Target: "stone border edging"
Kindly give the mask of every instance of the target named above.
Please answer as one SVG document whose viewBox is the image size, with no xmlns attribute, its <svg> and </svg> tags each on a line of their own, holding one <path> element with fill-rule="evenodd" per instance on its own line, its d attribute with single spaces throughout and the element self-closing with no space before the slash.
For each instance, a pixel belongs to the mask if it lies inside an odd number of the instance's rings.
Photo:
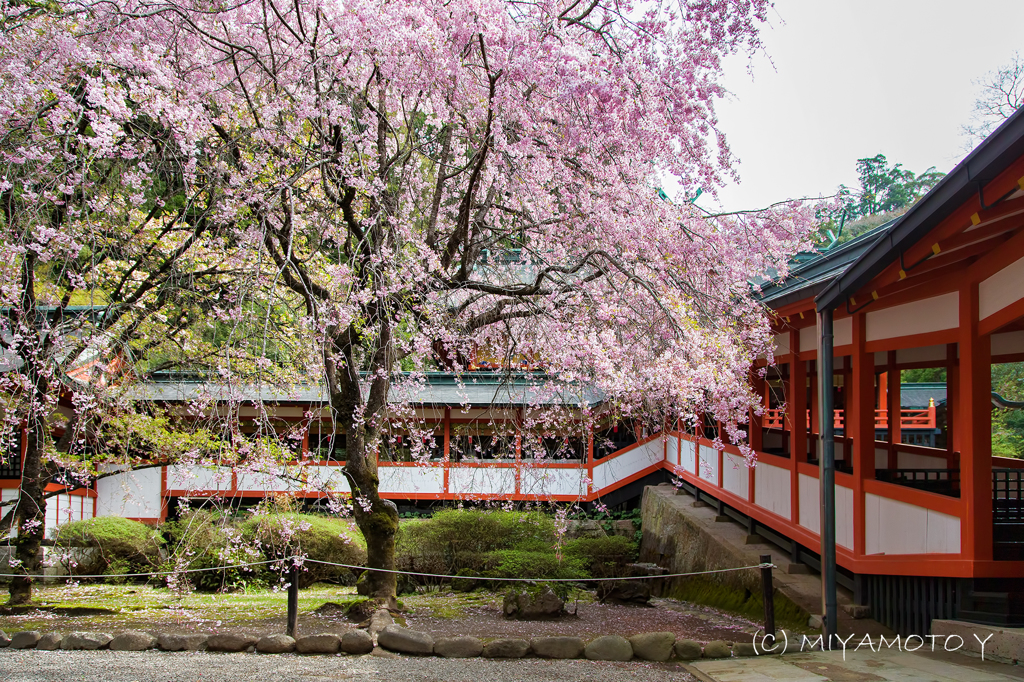
<svg viewBox="0 0 1024 682">
<path fill-rule="evenodd" d="M 192 651 L 320 654 L 440 656 L 446 658 L 523 658 L 529 656 L 550 659 L 586 659 L 598 661 L 688 661 L 762 655 L 752 643 L 731 643 L 719 640 L 702 644 L 694 640 L 678 639 L 673 632 L 640 633 L 627 638 L 616 635 L 603 635 L 586 642 L 582 638 L 570 636 L 548 636 L 529 639 L 499 638 L 488 641 L 471 636 L 434 638 L 430 634 L 395 625 L 385 609 L 374 614 L 368 629 L 354 629 L 341 634 L 326 632 L 295 638 L 280 633 L 259 637 L 240 633 L 196 634 L 157 634 L 139 631 L 124 632 L 115 636 L 105 633 L 75 631 L 63 636 L 55 632 L 26 631 L 15 633 L 9 638 L 0 630 L 0 648 L 53 650 Z"/>
</svg>

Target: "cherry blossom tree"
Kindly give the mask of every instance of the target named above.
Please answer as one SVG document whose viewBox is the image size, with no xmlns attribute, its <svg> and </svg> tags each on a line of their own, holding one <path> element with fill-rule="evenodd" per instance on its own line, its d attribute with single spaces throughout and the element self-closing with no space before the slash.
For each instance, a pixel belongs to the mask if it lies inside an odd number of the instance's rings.
<svg viewBox="0 0 1024 682">
<path fill-rule="evenodd" d="M 190 290 L 168 316 L 153 287 L 134 300 L 139 319 L 175 318 L 200 309 L 233 331 L 204 357 L 224 381 L 322 382 L 332 418 L 347 437 L 346 476 L 372 567 L 393 569 L 398 510 L 379 495 L 375 452 L 395 402 L 414 394 L 427 369 L 442 368 L 460 375 L 479 348 L 494 357 L 539 359 L 546 370 L 534 378 L 541 393 L 590 386 L 621 414 L 693 419 L 707 411 L 725 424 L 729 439 L 742 443 L 742 425 L 759 402 L 746 383 L 753 360 L 771 352 L 770 327 L 747 282 L 771 268 L 780 273 L 813 227 L 813 209 L 789 202 L 759 212 L 709 217 L 686 201 L 665 201 L 658 187 L 671 176 L 685 195 L 710 192 L 733 174 L 734 160 L 714 118 L 723 55 L 756 48 L 767 0 L 688 0 L 680 2 L 433 0 L 294 2 L 242 0 L 231 4 L 132 1 L 119 3 L 79 0 L 48 9 L 4 4 L 0 108 L 4 218 L 3 303 L 28 320 L 42 301 L 29 274 L 46 261 L 51 294 L 66 306 L 73 286 L 119 301 L 96 242 L 125 245 L 120 278 L 137 286 L 154 273 L 173 291 Z M 21 373 L 31 433 L 35 410 L 53 409 L 50 362 Z M 394 598 L 395 575 L 371 572 L 367 591 L 380 599 Z M 117 331 L 122 342 L 152 343 L 165 327 L 141 328 Z"/>
</svg>

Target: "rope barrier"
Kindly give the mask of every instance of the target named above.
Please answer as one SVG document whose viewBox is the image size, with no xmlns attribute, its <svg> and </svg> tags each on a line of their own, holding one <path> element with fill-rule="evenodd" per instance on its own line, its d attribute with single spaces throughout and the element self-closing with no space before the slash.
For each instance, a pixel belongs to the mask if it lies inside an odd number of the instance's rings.
<svg viewBox="0 0 1024 682">
<path fill-rule="evenodd" d="M 35 578 L 66 579 L 79 579 L 118 578 L 139 577 L 151 577 L 224 570 L 232 568 L 238 568 L 284 562 L 300 557 L 293 556 L 281 559 L 234 564 L 222 566 L 172 571 L 138 573 L 83 575 L 51 576 L 32 574 L 0 574 L 0 578 L 30 577 Z"/>
<path fill-rule="evenodd" d="M 766 563 L 743 567 L 719 569 L 686 573 L 642 576 L 632 576 L 597 578 L 516 578 L 455 575 L 425 573 L 367 567 L 305 559 L 306 562 L 354 569 L 426 577 L 446 578 L 457 579 L 514 582 L 597 582 L 634 580 L 646 580 L 662 578 L 671 578 L 730 572 L 771 567 L 778 568 L 774 564 Z"/>
<path fill-rule="evenodd" d="M 657 575 L 592 578 L 517 578 L 440 574 L 377 568 L 316 560 L 294 555 L 280 559 L 234 564 L 224 566 L 159 572 L 65 576 L 42 576 L 32 575 L 33 578 L 72 579 L 124 578 L 135 577 L 151 577 L 224 570 L 228 569 L 270 564 L 282 564 L 297 560 L 301 563 L 311 563 L 357 570 L 435 578 L 513 582 L 601 582 L 683 577 L 777 567 L 771 563 L 761 563 L 749 566 L 682 573 Z M 0 574 L 0 578 L 26 577 L 25 574 Z"/>
</svg>

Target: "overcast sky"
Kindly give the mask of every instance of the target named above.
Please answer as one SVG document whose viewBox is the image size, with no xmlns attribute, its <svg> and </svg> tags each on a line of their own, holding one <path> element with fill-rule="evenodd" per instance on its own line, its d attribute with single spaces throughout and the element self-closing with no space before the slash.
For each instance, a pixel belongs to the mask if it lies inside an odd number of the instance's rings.
<svg viewBox="0 0 1024 682">
<path fill-rule="evenodd" d="M 895 0 L 776 0 L 770 24 L 762 33 L 767 55 L 754 56 L 752 77 L 747 71 L 747 58 L 729 61 L 724 82 L 734 96 L 718 105 L 721 127 L 738 159 L 741 183 L 720 190 L 721 204 L 731 210 L 760 207 L 785 198 L 831 194 L 840 183 L 857 187 L 856 159 L 883 153 L 890 160 L 919 173 L 932 166 L 946 173 L 966 154 L 959 126 L 968 122 L 978 89 L 971 81 L 1011 61 L 1014 50 L 1024 53 L 1024 0 L 929 1 Z M 714 204 L 702 198 L 700 204 L 709 208 Z"/>
</svg>

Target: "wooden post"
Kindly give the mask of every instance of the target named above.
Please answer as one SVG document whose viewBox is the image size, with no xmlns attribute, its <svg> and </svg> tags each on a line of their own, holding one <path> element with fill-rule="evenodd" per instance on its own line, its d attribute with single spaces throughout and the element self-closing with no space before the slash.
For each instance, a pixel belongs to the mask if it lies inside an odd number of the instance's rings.
<svg viewBox="0 0 1024 682">
<path fill-rule="evenodd" d="M 293 561 L 289 573 L 289 580 L 287 610 L 287 635 L 293 638 L 297 638 L 298 626 L 298 590 L 299 568 Z"/>
<path fill-rule="evenodd" d="M 762 585 L 764 609 L 764 627 L 766 635 L 775 635 L 775 624 L 774 599 L 773 579 L 771 561 L 771 555 L 760 555 L 760 561 L 762 565 L 761 570 Z"/>
<path fill-rule="evenodd" d="M 866 338 L 866 314 L 857 312 L 853 317 L 853 350 L 850 375 L 852 379 L 846 405 L 845 424 L 845 435 L 853 439 L 849 449 L 852 453 L 853 477 L 854 553 L 858 556 L 864 556 L 866 543 L 865 530 L 865 504 L 864 481 L 875 479 L 875 428 L 874 355 L 865 350 Z"/>
<path fill-rule="evenodd" d="M 888 428 L 889 453 L 887 465 L 890 469 L 898 468 L 898 449 L 902 439 L 902 423 L 901 371 L 897 367 L 896 351 L 889 351 L 887 358 L 887 378 L 888 382 L 884 389 L 888 396 L 888 407 L 889 411 Z"/>
<path fill-rule="evenodd" d="M 961 526 L 961 550 L 965 558 L 977 561 L 991 561 L 993 556 L 991 421 L 991 336 L 978 333 L 979 304 L 977 283 L 966 283 L 959 291 L 959 351 L 958 402 L 956 430 L 960 453 L 961 499 L 965 508 Z"/>
</svg>

